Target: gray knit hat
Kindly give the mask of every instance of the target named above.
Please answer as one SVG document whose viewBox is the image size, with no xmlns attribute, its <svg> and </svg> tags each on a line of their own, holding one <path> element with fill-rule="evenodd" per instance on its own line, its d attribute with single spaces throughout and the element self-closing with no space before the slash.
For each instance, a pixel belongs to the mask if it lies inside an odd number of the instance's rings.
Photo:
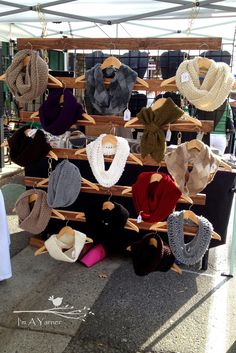
<svg viewBox="0 0 236 353">
<path fill-rule="evenodd" d="M 46 192 L 42 190 L 38 189 L 30 189 L 20 195 L 20 196 L 16 202 L 15 207 L 16 212 L 19 218 L 19 227 L 33 234 L 40 234 L 46 227 L 50 219 L 51 215 L 51 210 L 47 204 L 46 196 Z M 29 196 L 33 194 L 37 194 L 37 198 L 33 205 L 33 207 L 31 210 L 31 204 L 29 204 Z"/>
<path fill-rule="evenodd" d="M 74 203 L 78 196 L 80 192 L 81 184 L 81 175 L 79 170 L 77 166 L 76 166 L 67 159 L 66 159 L 59 163 L 49 177 L 48 189 L 47 198 L 48 205 L 51 207 L 66 207 Z"/>
<path fill-rule="evenodd" d="M 11 64 L 6 71 L 6 82 L 11 92 L 15 97 L 17 101 L 24 103 L 31 101 L 36 98 L 43 94 L 47 87 L 48 79 L 48 66 L 46 62 L 40 57 L 38 52 L 29 49 L 25 49 L 20 51 L 15 55 Z M 23 61 L 26 56 L 30 56 L 30 61 L 25 67 Z"/>
</svg>

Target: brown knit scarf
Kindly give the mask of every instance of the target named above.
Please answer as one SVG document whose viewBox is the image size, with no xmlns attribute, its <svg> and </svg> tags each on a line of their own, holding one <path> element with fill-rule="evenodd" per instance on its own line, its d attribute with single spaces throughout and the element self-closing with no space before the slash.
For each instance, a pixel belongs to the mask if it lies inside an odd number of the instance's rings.
<svg viewBox="0 0 236 353">
<path fill-rule="evenodd" d="M 33 234 L 38 234 L 42 232 L 46 227 L 50 219 L 51 215 L 51 209 L 47 204 L 46 192 L 42 190 L 38 189 L 32 189 L 22 193 L 16 202 L 15 207 L 16 212 L 19 218 L 19 227 Z M 30 195 L 37 194 L 37 199 L 33 204 L 29 204 L 28 200 Z"/>
<path fill-rule="evenodd" d="M 220 163 L 220 159 L 213 153 L 211 151 L 209 147 L 202 142 L 201 150 L 193 149 L 188 150 L 187 142 L 180 145 L 172 152 L 166 154 L 165 159 L 168 171 L 172 176 L 174 178 L 182 193 L 193 196 L 202 191 L 213 179 L 218 168 Z M 188 170 L 188 164 L 192 164 L 193 166 L 190 172 Z"/>
<path fill-rule="evenodd" d="M 164 104 L 153 112 L 151 107 L 147 108 L 143 108 L 137 115 L 137 116 L 141 123 L 145 125 L 144 131 L 141 140 L 141 153 L 142 157 L 146 157 L 149 153 L 155 161 L 159 163 L 163 159 L 165 151 L 166 146 L 165 139 L 165 134 L 162 128 L 165 124 L 171 123 L 175 121 L 181 117 L 185 112 L 177 106 L 172 100 L 171 98 L 167 98 Z"/>
</svg>

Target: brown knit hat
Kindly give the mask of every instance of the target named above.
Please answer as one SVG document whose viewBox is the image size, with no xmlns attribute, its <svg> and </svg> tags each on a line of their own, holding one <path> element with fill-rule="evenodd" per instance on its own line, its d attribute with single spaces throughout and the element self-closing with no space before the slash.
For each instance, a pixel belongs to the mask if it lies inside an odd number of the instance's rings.
<svg viewBox="0 0 236 353">
<path fill-rule="evenodd" d="M 11 92 L 15 97 L 17 101 L 24 103 L 31 101 L 36 98 L 43 94 L 47 87 L 48 79 L 48 66 L 46 62 L 40 57 L 38 52 L 29 49 L 25 49 L 20 51 L 15 55 L 11 64 L 6 71 L 6 82 Z M 30 61 L 25 67 L 23 61 L 26 56 L 30 56 Z"/>
<path fill-rule="evenodd" d="M 46 227 L 50 219 L 51 215 L 51 209 L 47 204 L 47 195 L 45 191 L 38 189 L 32 189 L 22 193 L 16 202 L 15 207 L 16 212 L 19 218 L 19 227 L 33 234 L 38 234 L 42 232 Z M 34 203 L 32 209 L 28 201 L 30 195 L 37 194 L 37 198 Z"/>
</svg>

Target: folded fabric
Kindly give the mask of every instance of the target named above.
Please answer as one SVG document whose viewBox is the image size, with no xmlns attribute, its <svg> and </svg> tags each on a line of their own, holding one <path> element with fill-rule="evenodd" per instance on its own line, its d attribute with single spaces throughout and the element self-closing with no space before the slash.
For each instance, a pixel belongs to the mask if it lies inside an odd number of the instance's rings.
<svg viewBox="0 0 236 353">
<path fill-rule="evenodd" d="M 57 260 L 62 261 L 73 263 L 77 260 L 85 244 L 86 239 L 86 235 L 85 234 L 75 230 L 73 235 L 65 233 L 59 238 L 57 238 L 58 234 L 53 234 L 50 238 L 46 240 L 44 244 L 50 256 Z"/>
<path fill-rule="evenodd" d="M 44 93 L 47 87 L 48 81 L 48 66 L 46 62 L 40 57 L 38 52 L 30 49 L 23 49 L 25 50 L 18 51 L 14 57 L 11 64 L 6 71 L 6 82 L 12 94 L 15 96 L 16 100 L 22 103 L 26 103 L 31 101 L 35 99 Z M 31 57 L 29 63 L 25 66 L 23 61 L 27 56 Z"/>
<path fill-rule="evenodd" d="M 16 202 L 15 207 L 16 213 L 19 218 L 19 227 L 30 233 L 35 234 L 40 234 L 47 226 L 51 216 L 51 209 L 47 203 L 47 195 L 45 191 L 38 189 L 30 189 L 25 192 L 20 196 Z M 29 203 L 29 197 L 33 194 L 37 195 L 36 201 L 33 203 Z"/>
<path fill-rule="evenodd" d="M 30 164 L 38 162 L 45 157 L 52 148 L 49 143 L 47 143 L 45 134 L 41 130 L 37 129 L 35 135 L 32 137 L 26 136 L 25 131 L 30 127 L 24 126 L 16 131 L 12 136 L 12 137 L 8 139 L 8 143 L 10 150 L 10 157 L 13 162 L 21 166 L 25 167 L 30 165 Z"/>
<path fill-rule="evenodd" d="M 133 264 L 134 270 L 136 275 L 143 276 L 147 275 L 152 272 L 157 271 L 166 272 L 170 269 L 174 262 L 175 258 L 170 249 L 169 245 L 164 242 L 158 234 L 154 233 L 150 233 L 146 235 L 140 240 L 136 242 L 131 245 L 131 253 Z M 156 245 L 157 246 L 153 245 L 155 241 Z M 154 238 L 154 242 L 152 241 Z"/>
<path fill-rule="evenodd" d="M 78 196 L 80 192 L 81 186 L 81 175 L 78 167 L 72 163 L 67 159 L 66 159 L 59 163 L 56 167 L 51 174 L 49 178 L 47 194 L 47 202 L 49 206 L 53 208 L 56 207 L 65 207 L 69 206 L 74 203 Z"/>
<path fill-rule="evenodd" d="M 177 106 L 172 100 L 171 98 L 167 98 L 164 104 L 159 108 L 153 111 L 151 107 L 147 108 L 142 108 L 140 112 L 136 115 L 141 123 L 144 124 L 144 129 L 143 134 L 141 138 L 141 152 L 142 158 L 150 154 L 155 161 L 159 163 L 163 159 L 165 151 L 166 146 L 165 139 L 165 134 L 162 128 L 165 124 L 171 123 L 175 121 L 181 117 L 185 112 Z"/>
<path fill-rule="evenodd" d="M 194 148 L 192 149 L 188 149 L 188 142 L 180 144 L 173 152 L 168 152 L 165 156 L 165 160 L 168 171 L 172 176 L 176 182 L 182 193 L 193 196 L 202 191 L 213 179 L 217 171 L 220 164 L 220 158 L 211 152 L 210 148 L 202 142 L 200 140 L 198 144 L 202 146 L 200 150 Z M 192 164 L 192 169 L 190 172 L 187 165 Z"/>
<path fill-rule="evenodd" d="M 44 130 L 54 135 L 60 135 L 64 133 L 79 119 L 81 119 L 83 113 L 85 112 L 81 104 L 77 102 L 76 98 L 73 94 L 70 89 L 56 89 L 48 95 L 47 100 L 43 103 L 39 109 L 40 122 Z M 60 101 L 60 97 L 64 94 L 64 101 L 61 105 Z"/>
<path fill-rule="evenodd" d="M 212 225 L 207 219 L 202 216 L 198 217 L 199 224 L 197 233 L 190 242 L 186 243 L 184 241 L 184 225 L 194 225 L 194 223 L 188 219 L 184 220 L 184 211 L 177 212 L 177 211 L 169 216 L 167 221 L 168 229 L 168 238 L 170 247 L 173 253 L 177 260 L 184 264 L 188 265 L 192 265 L 198 262 L 202 257 L 205 253 L 209 246 L 213 229 Z"/>
<path fill-rule="evenodd" d="M 147 222 L 155 222 L 162 221 L 168 217 L 170 213 L 172 213 L 182 193 L 177 186 L 170 176 L 164 173 L 159 173 L 162 177 L 162 180 L 150 183 L 150 180 L 153 174 L 156 174 L 156 172 L 144 172 L 139 174 L 137 180 L 132 186 L 132 192 L 134 205 L 137 213 L 141 215 L 143 220 Z"/>
<path fill-rule="evenodd" d="M 88 268 L 103 260 L 107 255 L 106 256 L 106 251 L 103 245 L 101 244 L 91 245 L 93 244 L 86 244 L 84 253 L 82 255 L 79 259 L 80 262 L 84 264 Z"/>
<path fill-rule="evenodd" d="M 184 95 L 196 108 L 206 111 L 213 111 L 222 105 L 230 93 L 235 81 L 228 65 L 222 62 L 216 62 L 210 59 L 210 66 L 202 82 L 200 81 L 199 74 L 199 65 L 198 63 L 199 57 L 195 57 L 194 59 L 184 61 L 180 64 L 176 73 L 176 84 L 180 93 Z"/>
</svg>

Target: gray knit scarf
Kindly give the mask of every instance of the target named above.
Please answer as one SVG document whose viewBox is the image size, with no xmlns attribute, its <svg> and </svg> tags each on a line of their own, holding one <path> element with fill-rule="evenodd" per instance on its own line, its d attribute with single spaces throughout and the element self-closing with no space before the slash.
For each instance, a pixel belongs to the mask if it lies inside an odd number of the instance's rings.
<svg viewBox="0 0 236 353">
<path fill-rule="evenodd" d="M 199 222 L 198 231 L 195 237 L 191 241 L 186 244 L 184 242 L 184 234 L 183 230 L 185 225 L 193 225 L 193 222 L 189 220 L 185 220 L 183 216 L 183 211 L 178 212 L 176 211 L 171 214 L 167 219 L 169 244 L 173 254 L 177 260 L 184 264 L 188 265 L 192 265 L 198 262 L 202 257 L 205 253 L 209 246 L 213 229 L 212 225 L 207 219 L 202 216 L 198 216 Z"/>
<path fill-rule="evenodd" d="M 121 65 L 119 69 L 115 72 L 115 76 L 112 79 L 108 89 L 106 89 L 103 80 L 103 72 L 101 69 L 100 64 L 96 64 L 95 66 L 86 72 L 86 92 L 92 105 L 100 114 L 104 115 L 119 114 L 124 111 L 130 99 L 133 87 L 137 77 L 137 73 L 129 67 L 125 65 Z"/>
</svg>

